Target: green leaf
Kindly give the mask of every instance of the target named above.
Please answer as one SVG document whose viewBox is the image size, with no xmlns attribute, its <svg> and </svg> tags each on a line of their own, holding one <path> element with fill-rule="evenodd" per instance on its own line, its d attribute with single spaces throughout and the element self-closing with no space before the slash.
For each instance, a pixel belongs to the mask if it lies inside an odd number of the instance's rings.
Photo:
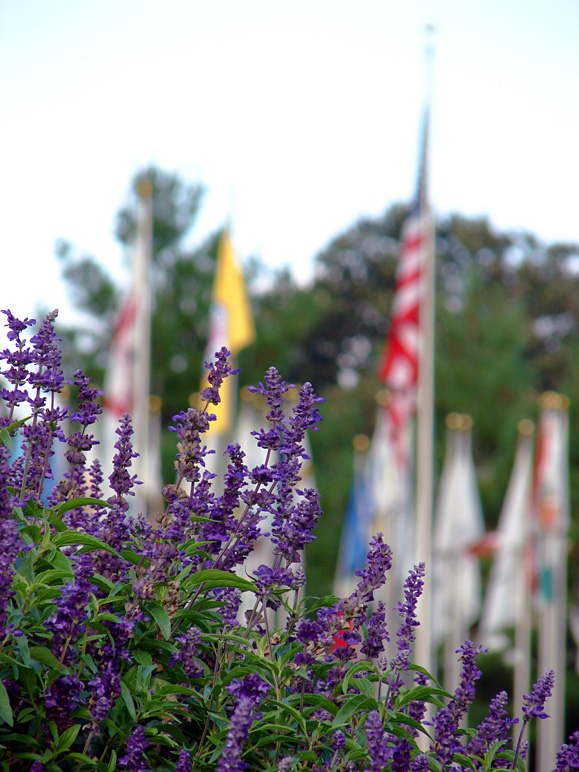
<svg viewBox="0 0 579 772">
<path fill-rule="evenodd" d="M 32 659 L 53 668 L 59 668 L 59 661 L 47 647 L 38 645 L 30 648 L 30 655 Z"/>
<path fill-rule="evenodd" d="M 13 726 L 14 722 L 12 710 L 8 694 L 6 689 L 2 681 L 0 681 L 0 718 L 11 727 Z"/>
<path fill-rule="evenodd" d="M 137 565 L 141 564 L 145 566 L 149 566 L 150 560 L 136 553 L 132 550 L 124 549 L 121 554 L 123 558 L 128 562 L 132 563 L 133 565 Z"/>
<path fill-rule="evenodd" d="M 17 645 L 19 649 L 22 660 L 27 667 L 31 665 L 31 658 L 27 640 L 26 636 L 22 635 L 16 639 Z"/>
<path fill-rule="evenodd" d="M 243 590 L 251 591 L 255 592 L 255 585 L 254 583 L 226 571 L 222 571 L 218 569 L 206 569 L 197 572 L 186 580 L 187 587 L 197 586 L 204 583 L 211 583 L 211 588 L 220 587 L 237 587 Z"/>
<path fill-rule="evenodd" d="M 10 434 L 6 428 L 2 428 L 0 431 L 0 441 L 11 451 L 9 452 L 14 452 L 14 446 L 12 438 Z"/>
<path fill-rule="evenodd" d="M 435 696 L 438 695 L 445 697 L 450 697 L 451 695 L 443 689 L 434 688 L 429 686 L 416 686 L 396 698 L 395 706 L 397 710 L 412 701 L 425 701 L 430 702 L 440 707 L 443 703 Z"/>
<path fill-rule="evenodd" d="M 31 585 L 34 581 L 34 556 L 31 554 L 26 557 L 18 567 L 17 573 L 25 579 Z"/>
<path fill-rule="evenodd" d="M 63 503 L 58 507 L 57 512 L 58 516 L 60 517 L 67 512 L 73 509 L 88 506 L 110 507 L 113 506 L 105 500 L 92 497 L 78 497 L 80 498 L 71 499 Z"/>
<path fill-rule="evenodd" d="M 367 662 L 358 662 L 351 667 L 344 678 L 342 685 L 342 693 L 347 694 L 350 686 L 350 682 L 354 675 L 362 670 L 367 672 L 372 669 L 370 668 Z M 358 685 L 358 680 L 357 678 L 353 685 L 356 686 Z"/>
<path fill-rule="evenodd" d="M 115 750 L 113 749 L 111 752 L 111 758 L 108 765 L 107 770 L 107 772 L 115 772 L 115 771 L 117 767 L 117 755 Z"/>
<path fill-rule="evenodd" d="M 134 659 L 138 664 L 146 666 L 150 666 L 153 662 L 152 657 L 150 653 L 141 649 L 132 649 L 131 653 Z"/>
<path fill-rule="evenodd" d="M 135 722 L 137 721 L 135 706 L 132 695 L 127 684 L 123 681 L 121 681 L 121 696 L 126 707 L 132 720 Z"/>
<path fill-rule="evenodd" d="M 81 728 L 81 724 L 76 724 L 65 730 L 65 732 L 60 737 L 56 746 L 55 751 L 56 754 L 63 753 L 73 744 Z"/>
<path fill-rule="evenodd" d="M 338 712 L 332 724 L 334 728 L 338 727 L 346 723 L 351 716 L 358 711 L 373 710 L 378 709 L 378 704 L 375 698 L 372 698 L 365 695 L 357 695 L 347 700 L 348 701 Z"/>
<path fill-rule="evenodd" d="M 149 611 L 158 625 L 166 641 L 170 639 L 171 633 L 171 621 L 168 613 L 162 605 L 156 602 L 149 602 L 145 607 L 147 611 Z"/>
<path fill-rule="evenodd" d="M 68 557 L 61 552 L 57 552 L 51 562 L 54 568 L 74 574 L 71 562 Z"/>
<path fill-rule="evenodd" d="M 455 753 L 452 760 L 457 762 L 463 767 L 469 768 L 475 770 L 477 769 L 477 765 L 475 764 L 473 759 L 469 756 L 461 753 Z"/>
<path fill-rule="evenodd" d="M 76 531 L 67 531 L 56 535 L 53 539 L 53 543 L 59 547 L 80 545 L 94 549 L 104 550 L 114 555 L 119 558 L 121 558 L 120 554 L 106 543 L 94 536 L 84 533 Z"/>
</svg>

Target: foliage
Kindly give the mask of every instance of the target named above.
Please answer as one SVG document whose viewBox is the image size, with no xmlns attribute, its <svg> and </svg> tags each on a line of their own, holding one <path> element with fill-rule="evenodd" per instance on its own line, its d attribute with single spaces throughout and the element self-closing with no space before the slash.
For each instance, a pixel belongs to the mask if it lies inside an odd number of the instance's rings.
<svg viewBox="0 0 579 772">
<path fill-rule="evenodd" d="M 168 507 L 155 528 L 128 509 L 133 487 L 130 416 L 121 418 L 108 496 L 103 493 L 99 463 L 86 461 L 95 441 L 90 431 L 99 417 L 98 392 L 80 370 L 74 374 L 78 408 L 70 417 L 54 403 L 65 384 L 52 313 L 28 341 L 26 332 L 34 323 L 6 312 L 9 346 L 0 353 L 6 383 L 0 394 L 7 411 L 0 424 L 0 766 L 4 771 L 73 772 L 232 770 L 414 770 L 524 768 L 524 745 L 511 750 L 504 692 L 495 697 L 478 729 L 461 729 L 473 699 L 479 650 L 468 640 L 459 649 L 463 672 L 455 694 L 445 694 L 421 668 L 411 663 L 416 604 L 423 586 L 424 564 L 411 570 L 398 611 L 397 654 L 388 664 L 382 656 L 387 635 L 385 604 L 370 605 L 392 564 L 392 553 L 379 534 L 373 537 L 359 583 L 350 597 L 317 599 L 308 612 L 299 591 L 304 579 L 298 560 L 320 513 L 316 490 L 299 488 L 304 434 L 319 422 L 319 399 L 308 382 L 302 386 L 298 403 L 288 417 L 282 408 L 288 386 L 272 367 L 256 389 L 267 401 L 269 429 L 253 433 L 268 457 L 263 465 L 248 470 L 240 446 L 230 445 L 222 494 L 214 491 L 212 474 L 205 470 L 203 440 L 222 381 L 232 373 L 223 348 L 209 371 L 203 409 L 188 409 L 175 416 L 177 482 L 163 488 Z M 245 578 L 239 572 L 252 549 L 267 514 L 274 559 Z M 543 675 L 522 705 L 522 730 L 533 717 L 542 718 L 554 675 Z M 54 442 L 65 442 L 68 471 L 45 498 Z M 577 737 L 560 751 L 560 769 L 566 769 L 576 755 Z M 255 599 L 244 620 L 237 618 L 242 593 Z M 426 704 L 433 705 L 432 723 L 426 722 Z"/>
</svg>

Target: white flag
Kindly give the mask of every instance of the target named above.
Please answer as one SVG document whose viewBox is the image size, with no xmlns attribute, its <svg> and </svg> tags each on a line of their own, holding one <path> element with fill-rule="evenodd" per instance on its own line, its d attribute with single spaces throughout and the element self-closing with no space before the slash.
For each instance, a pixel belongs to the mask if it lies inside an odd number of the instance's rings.
<svg viewBox="0 0 579 772">
<path fill-rule="evenodd" d="M 519 427 L 519 436 L 513 469 L 498 523 L 495 545 L 495 552 L 486 592 L 480 628 L 480 638 L 482 645 L 490 649 L 504 649 L 510 642 L 504 631 L 516 626 L 526 609 L 526 589 L 529 583 L 527 555 L 531 534 L 533 455 L 531 422 L 525 420 Z"/>
</svg>

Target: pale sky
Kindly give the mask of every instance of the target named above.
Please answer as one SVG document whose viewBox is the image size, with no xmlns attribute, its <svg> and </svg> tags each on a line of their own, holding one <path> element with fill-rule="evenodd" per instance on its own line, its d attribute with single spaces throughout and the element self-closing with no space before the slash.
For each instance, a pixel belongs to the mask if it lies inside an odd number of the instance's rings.
<svg viewBox="0 0 579 772">
<path fill-rule="evenodd" d="M 125 278 L 121 251 L 112 236 L 116 211 L 125 203 L 134 173 L 150 162 L 205 185 L 207 192 L 190 241 L 196 244 L 230 217 L 237 252 L 243 260 L 256 253 L 270 267 L 290 266 L 299 280 L 312 276 L 314 254 L 362 215 L 379 215 L 395 202 L 409 200 L 415 186 L 420 115 L 424 88 L 424 26 L 431 22 L 437 28 L 432 111 L 430 194 L 436 214 L 488 215 L 497 229 L 527 229 L 545 241 L 579 241 L 577 181 L 579 177 L 579 3 L 575 0 L 484 0 L 231 0 L 0 0 L 0 243 L 3 251 L 0 308 L 10 307 L 17 316 L 32 315 L 38 305 L 60 308 L 64 321 L 71 316 L 53 247 L 60 237 L 94 256 L 118 277 Z"/>
</svg>

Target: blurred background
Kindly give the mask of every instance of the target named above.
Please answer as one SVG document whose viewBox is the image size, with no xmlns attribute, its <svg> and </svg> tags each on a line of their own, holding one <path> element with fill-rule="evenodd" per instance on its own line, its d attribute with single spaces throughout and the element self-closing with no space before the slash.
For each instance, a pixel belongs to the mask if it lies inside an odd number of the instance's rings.
<svg viewBox="0 0 579 772">
<path fill-rule="evenodd" d="M 0 2 L 0 151 L 3 266 L 0 299 L 19 318 L 59 307 L 67 374 L 81 366 L 103 386 L 116 323 L 131 283 L 131 248 L 136 230 L 138 181 L 152 182 L 152 326 L 151 389 L 160 418 L 161 477 L 172 480 L 173 437 L 165 428 L 197 393 L 210 330 L 210 309 L 219 239 L 226 227 L 241 263 L 255 327 L 255 338 L 239 352 L 239 387 L 258 382 L 271 364 L 293 383 L 309 381 L 324 399 L 322 429 L 310 437 L 315 479 L 325 514 L 306 556 L 309 592 L 318 595 L 333 592 L 342 530 L 351 495 L 357 435 L 372 438 L 376 428 L 379 360 L 388 333 L 401 231 L 416 186 L 421 112 L 425 95 L 424 27 L 435 25 L 428 168 L 429 196 L 436 219 L 435 478 L 437 482 L 445 460 L 448 413 L 468 414 L 472 420 L 472 455 L 485 532 L 496 530 L 513 466 L 520 419 L 539 420 L 539 396 L 550 389 L 569 399 L 570 549 L 567 597 L 571 616 L 577 603 L 577 512 L 579 505 L 579 220 L 577 210 L 579 111 L 579 6 L 570 0 L 554 0 L 549 4 L 492 1 L 477 5 L 448 0 L 425 2 L 314 0 L 133 0 Z M 576 642 L 567 628 L 567 731 L 577 728 L 579 689 L 575 670 Z M 482 685 L 482 698 L 511 685 L 511 663 L 499 654 L 489 654 Z M 493 549 L 477 551 L 484 587 L 492 570 Z"/>
</svg>

